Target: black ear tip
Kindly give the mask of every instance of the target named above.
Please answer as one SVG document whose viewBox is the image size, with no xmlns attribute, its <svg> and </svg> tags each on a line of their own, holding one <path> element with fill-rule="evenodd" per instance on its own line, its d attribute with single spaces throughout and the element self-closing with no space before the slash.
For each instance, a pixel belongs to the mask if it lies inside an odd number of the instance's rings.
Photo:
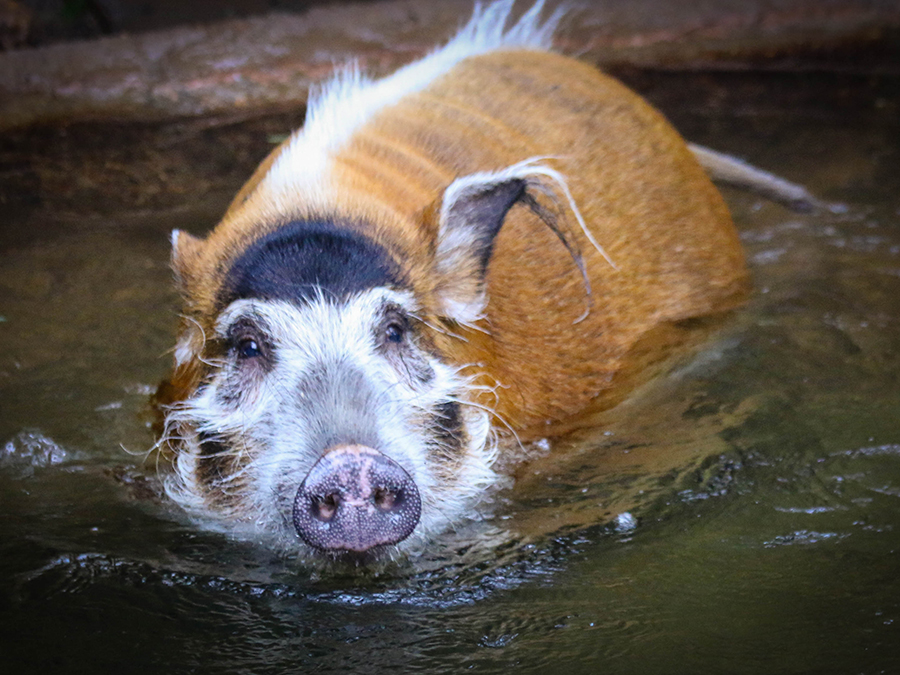
<svg viewBox="0 0 900 675">
<path fill-rule="evenodd" d="M 486 186 L 482 193 L 499 196 L 508 200 L 508 206 L 510 206 L 522 196 L 527 186 L 527 182 L 525 179 L 516 177 L 493 183 Z"/>
</svg>

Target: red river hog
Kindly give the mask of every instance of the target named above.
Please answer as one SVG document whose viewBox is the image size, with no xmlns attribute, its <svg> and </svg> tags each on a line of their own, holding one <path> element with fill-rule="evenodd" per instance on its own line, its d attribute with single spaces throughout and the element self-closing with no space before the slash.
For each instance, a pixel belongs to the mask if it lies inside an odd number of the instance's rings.
<svg viewBox="0 0 900 675">
<path fill-rule="evenodd" d="M 161 389 L 165 422 L 160 448 L 172 460 L 165 490 L 190 513 L 297 556 L 368 560 L 401 555 L 469 516 L 498 477 L 494 462 L 510 445 L 540 438 L 588 407 L 614 405 L 640 380 L 640 372 L 667 354 L 689 323 L 732 310 L 748 297 L 748 278 L 739 241 L 725 204 L 693 151 L 658 112 L 622 84 L 591 67 L 549 49 L 561 12 L 543 18 L 542 1 L 512 22 L 510 1 L 483 6 L 446 46 L 380 80 L 370 80 L 353 67 L 343 69 L 311 96 L 305 124 L 269 155 L 231 204 L 218 226 L 204 240 L 176 230 L 172 237 L 174 269 L 184 304 L 173 374 Z"/>
</svg>

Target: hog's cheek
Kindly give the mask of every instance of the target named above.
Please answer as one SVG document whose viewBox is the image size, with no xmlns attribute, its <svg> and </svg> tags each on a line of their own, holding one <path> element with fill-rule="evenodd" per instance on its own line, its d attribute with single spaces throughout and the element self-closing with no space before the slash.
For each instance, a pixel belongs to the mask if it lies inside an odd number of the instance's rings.
<svg viewBox="0 0 900 675">
<path fill-rule="evenodd" d="M 423 506 L 419 535 L 428 538 L 433 537 L 455 522 L 476 516 L 481 501 L 492 487 L 500 484 L 500 478 L 492 469 L 496 456 L 496 442 L 490 429 L 489 415 L 485 410 L 462 406 L 460 411 L 461 421 L 460 439 L 462 443 L 450 452 L 433 448 L 429 454 L 425 487 L 421 487 Z"/>
<path fill-rule="evenodd" d="M 228 517 L 245 517 L 247 508 L 245 503 L 251 480 L 248 468 L 259 453 L 261 444 L 253 433 L 259 425 L 258 403 L 251 400 L 257 396 L 255 387 L 244 387 L 240 373 L 231 370 L 218 373 L 204 392 L 193 401 L 190 410 L 192 433 L 187 434 L 182 452 L 185 467 L 191 466 L 193 480 L 185 481 L 187 487 L 197 492 L 207 509 Z"/>
</svg>

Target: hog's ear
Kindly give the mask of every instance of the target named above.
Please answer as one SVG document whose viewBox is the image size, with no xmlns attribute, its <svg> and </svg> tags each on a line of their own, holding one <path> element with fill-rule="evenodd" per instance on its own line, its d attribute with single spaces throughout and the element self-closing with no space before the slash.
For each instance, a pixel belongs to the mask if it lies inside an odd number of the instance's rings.
<svg viewBox="0 0 900 675">
<path fill-rule="evenodd" d="M 435 263 L 438 280 L 437 295 L 440 314 L 461 323 L 472 323 L 483 315 L 487 300 L 484 285 L 485 275 L 495 239 L 509 210 L 527 195 L 527 180 L 521 177 L 505 175 L 501 173 L 479 173 L 457 179 L 449 185 L 443 194 L 435 255 Z"/>
<path fill-rule="evenodd" d="M 578 240 L 579 234 L 584 237 L 613 268 L 618 268 L 589 230 L 563 175 L 542 160 L 557 159 L 547 156 L 530 158 L 496 172 L 477 173 L 457 179 L 444 192 L 441 205 L 435 259 L 438 278 L 436 293 L 441 314 L 462 323 L 470 323 L 482 317 L 487 303 L 484 281 L 495 239 L 509 210 L 517 203 L 524 205 L 557 236 L 570 255 L 575 268 L 581 275 L 589 308 L 591 301 L 591 286 Z M 580 233 L 568 224 L 567 209 L 580 228 Z"/>
<path fill-rule="evenodd" d="M 184 231 L 176 229 L 171 234 L 172 251 L 171 256 L 171 265 L 176 277 L 176 281 L 180 292 L 184 295 L 188 292 L 199 259 L 203 244 L 202 240 Z"/>
</svg>

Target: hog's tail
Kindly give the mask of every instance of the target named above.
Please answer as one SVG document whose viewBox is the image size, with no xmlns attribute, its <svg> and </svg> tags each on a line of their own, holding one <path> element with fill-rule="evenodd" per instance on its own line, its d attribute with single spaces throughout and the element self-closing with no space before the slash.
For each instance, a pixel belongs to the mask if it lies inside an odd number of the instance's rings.
<svg viewBox="0 0 900 675">
<path fill-rule="evenodd" d="M 799 212 L 811 212 L 820 211 L 840 212 L 845 209 L 840 205 L 827 203 L 814 196 L 805 188 L 752 165 L 736 157 L 710 149 L 700 145 L 689 143 L 688 147 L 713 181 L 752 192 Z"/>
</svg>

